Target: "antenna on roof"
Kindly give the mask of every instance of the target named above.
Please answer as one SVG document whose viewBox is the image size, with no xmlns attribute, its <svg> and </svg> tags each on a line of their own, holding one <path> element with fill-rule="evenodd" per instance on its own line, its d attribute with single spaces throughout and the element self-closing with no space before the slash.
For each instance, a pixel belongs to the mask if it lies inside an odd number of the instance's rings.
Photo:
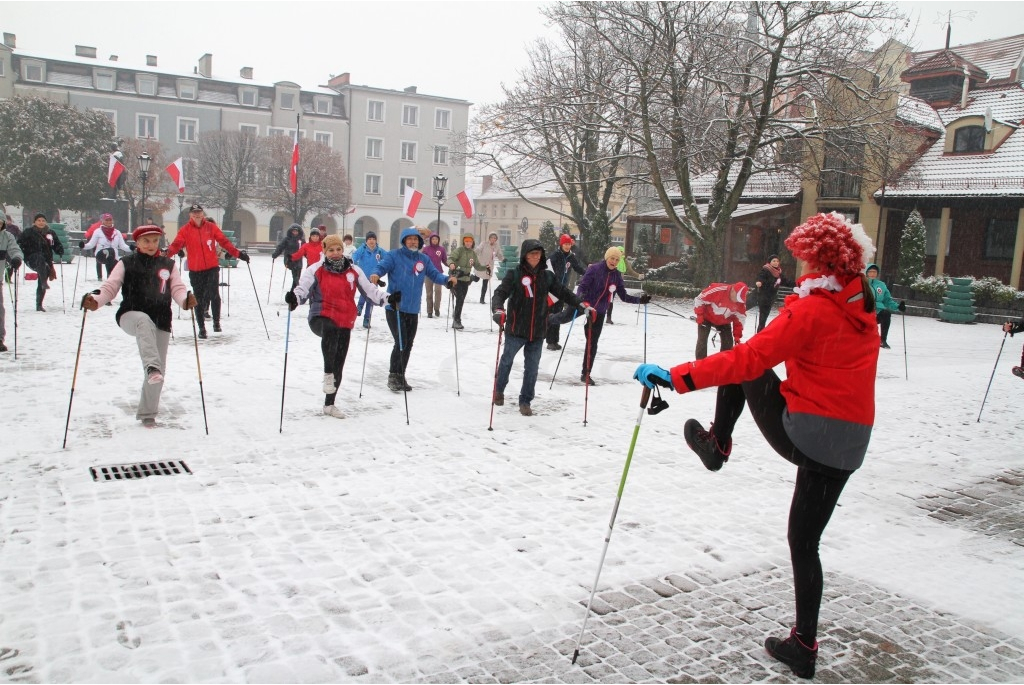
<svg viewBox="0 0 1024 685">
<path fill-rule="evenodd" d="M 946 27 L 946 34 L 945 49 L 949 50 L 950 44 L 952 19 L 965 19 L 972 22 L 978 11 L 970 10 L 955 11 L 957 12 L 950 11 L 943 13 L 938 13 L 938 17 L 934 24 Z"/>
</svg>

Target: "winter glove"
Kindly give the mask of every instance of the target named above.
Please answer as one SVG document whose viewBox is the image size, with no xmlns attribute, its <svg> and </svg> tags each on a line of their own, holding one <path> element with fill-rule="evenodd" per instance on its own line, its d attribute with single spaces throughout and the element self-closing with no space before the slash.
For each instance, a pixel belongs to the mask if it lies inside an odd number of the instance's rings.
<svg viewBox="0 0 1024 685">
<path fill-rule="evenodd" d="M 397 310 L 402 298 L 402 294 L 401 291 L 397 291 L 387 296 L 387 302 L 392 308 Z"/>
<path fill-rule="evenodd" d="M 8 262 L 9 266 L 12 271 L 17 271 L 22 264 L 22 260 L 16 257 L 12 257 Z"/>
<path fill-rule="evenodd" d="M 491 277 L 492 271 L 491 267 L 487 267 L 486 270 L 486 272 L 489 279 Z"/>
<path fill-rule="evenodd" d="M 903 312 L 905 312 L 907 307 L 905 301 L 901 300 L 898 305 L 898 311 Z"/>
<path fill-rule="evenodd" d="M 386 281 L 378 279 L 376 282 L 376 285 L 381 288 L 385 288 L 386 286 Z"/>
<path fill-rule="evenodd" d="M 650 302 L 652 298 L 649 293 L 642 293 L 639 298 L 639 303 L 645 305 Z"/>
<path fill-rule="evenodd" d="M 80 250 L 85 248 L 85 242 L 84 240 L 80 240 L 78 244 Z"/>
<path fill-rule="evenodd" d="M 250 257 L 247 253 L 247 252 L 243 250 L 239 252 L 238 259 L 248 264 L 250 261 Z"/>
<path fill-rule="evenodd" d="M 500 326 L 504 325 L 506 318 L 506 312 L 502 309 L 498 309 L 494 311 L 492 317 L 493 321 Z"/>
<path fill-rule="evenodd" d="M 588 303 L 584 302 L 579 305 L 577 309 L 579 315 L 588 317 L 592 321 L 596 320 L 597 316 L 596 310 L 594 310 Z"/>
<path fill-rule="evenodd" d="M 652 389 L 657 385 L 671 389 L 673 386 L 670 373 L 666 370 L 654 364 L 643 364 L 638 366 L 633 376 L 634 380 L 638 381 L 643 385 Z"/>
<path fill-rule="evenodd" d="M 94 299 L 91 293 L 86 293 L 83 297 L 81 303 L 81 308 L 85 309 L 89 311 L 96 311 L 99 306 L 98 302 Z"/>
<path fill-rule="evenodd" d="M 181 308 L 185 310 L 190 310 L 197 306 L 197 300 L 192 292 L 188 292 L 184 303 Z"/>
<path fill-rule="evenodd" d="M 298 301 L 296 296 L 293 291 L 290 291 L 285 294 L 285 300 L 289 307 L 289 310 L 292 311 L 296 309 L 298 305 Z"/>
</svg>

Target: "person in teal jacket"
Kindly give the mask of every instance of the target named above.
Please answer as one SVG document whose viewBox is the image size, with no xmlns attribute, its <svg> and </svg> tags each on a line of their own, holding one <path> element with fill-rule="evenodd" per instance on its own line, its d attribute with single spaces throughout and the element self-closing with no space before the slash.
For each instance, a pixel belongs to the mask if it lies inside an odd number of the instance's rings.
<svg viewBox="0 0 1024 685">
<path fill-rule="evenodd" d="M 887 339 L 887 335 L 891 324 L 891 312 L 896 311 L 905 312 L 906 306 L 904 301 L 897 303 L 892 297 L 885 283 L 879 279 L 879 267 L 873 263 L 868 265 L 865 272 L 875 296 L 876 318 L 880 326 L 881 348 L 890 349 Z"/>
<path fill-rule="evenodd" d="M 390 360 L 388 388 L 394 392 L 409 391 L 413 388 L 406 383 L 405 373 L 416 333 L 424 283 L 428 277 L 433 283 L 456 285 L 456 277 L 449 277 L 434 267 L 429 258 L 421 252 L 423 238 L 415 227 L 408 227 L 400 233 L 400 247 L 385 253 L 369 279 L 376 285 L 381 276 L 388 275 L 388 294 L 401 293 L 397 311 L 391 303 L 385 307 L 386 321 L 395 341 Z"/>
</svg>

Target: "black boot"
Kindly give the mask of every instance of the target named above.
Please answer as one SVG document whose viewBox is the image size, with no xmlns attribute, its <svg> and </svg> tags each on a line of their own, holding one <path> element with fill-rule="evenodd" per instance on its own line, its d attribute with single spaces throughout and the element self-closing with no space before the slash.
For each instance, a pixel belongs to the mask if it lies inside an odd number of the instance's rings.
<svg viewBox="0 0 1024 685">
<path fill-rule="evenodd" d="M 457 330 L 462 330 L 465 328 L 462 324 L 460 319 L 456 319 L 453 321 L 452 328 L 453 328 Z"/>
<path fill-rule="evenodd" d="M 401 389 L 408 392 L 413 390 L 412 386 L 408 384 L 404 375 L 404 374 L 399 374 L 399 381 L 402 387 Z"/>
<path fill-rule="evenodd" d="M 815 671 L 815 666 L 818 646 L 816 640 L 810 648 L 802 641 L 793 628 L 789 637 L 785 640 L 774 637 L 767 638 L 765 642 L 765 649 L 770 656 L 790 667 L 794 674 L 802 678 L 813 678 Z"/>
<path fill-rule="evenodd" d="M 684 425 L 684 437 L 687 444 L 699 457 L 706 468 L 711 471 L 718 471 L 728 459 L 731 449 L 731 438 L 723 449 L 711 431 L 706 431 L 696 419 L 688 419 Z"/>
<path fill-rule="evenodd" d="M 388 389 L 394 392 L 402 392 L 403 388 L 403 385 L 401 381 L 401 375 L 397 373 L 389 373 L 388 382 Z"/>
</svg>

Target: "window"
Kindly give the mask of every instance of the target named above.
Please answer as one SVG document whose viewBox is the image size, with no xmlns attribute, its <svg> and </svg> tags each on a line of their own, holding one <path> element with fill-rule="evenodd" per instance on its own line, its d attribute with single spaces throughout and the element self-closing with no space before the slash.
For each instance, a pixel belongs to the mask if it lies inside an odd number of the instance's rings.
<svg viewBox="0 0 1024 685">
<path fill-rule="evenodd" d="M 178 96 L 180 99 L 191 100 L 195 100 L 197 95 L 197 86 L 196 82 L 188 80 L 179 80 L 177 84 L 178 88 Z"/>
<path fill-rule="evenodd" d="M 320 114 L 327 115 L 331 114 L 332 108 L 332 103 L 329 97 L 316 97 L 314 102 L 315 106 L 315 113 Z"/>
<path fill-rule="evenodd" d="M 325 145 L 328 147 L 332 147 L 333 134 L 329 132 L 314 132 L 314 141 Z"/>
<path fill-rule="evenodd" d="M 986 228 L 984 258 L 989 259 L 1012 260 L 1014 255 L 1014 247 L 1016 235 L 1017 223 L 1016 219 L 999 219 L 993 218 L 988 221 Z"/>
<path fill-rule="evenodd" d="M 513 212 L 512 216 L 515 218 L 519 217 L 518 216 L 518 206 L 517 204 L 513 204 L 512 208 Z"/>
<path fill-rule="evenodd" d="M 5 75 L 5 64 L 3 60 L 0 60 L 0 77 L 6 76 Z"/>
<path fill-rule="evenodd" d="M 369 159 L 383 159 L 383 139 L 375 138 L 366 138 L 366 157 Z"/>
<path fill-rule="evenodd" d="M 375 174 L 366 174 L 365 177 L 364 192 L 368 195 L 381 195 L 381 182 L 382 178 L 381 175 Z"/>
<path fill-rule="evenodd" d="M 157 92 L 157 79 L 149 76 L 139 76 L 137 79 L 137 91 L 139 95 L 150 96 L 155 96 Z"/>
<path fill-rule="evenodd" d="M 258 93 L 257 89 L 249 87 L 243 87 L 239 89 L 239 103 L 245 106 L 256 106 L 258 103 Z"/>
<path fill-rule="evenodd" d="M 385 104 L 383 101 L 373 100 L 368 100 L 367 105 L 367 121 L 373 121 L 384 122 L 384 108 Z"/>
<path fill-rule="evenodd" d="M 406 162 L 416 162 L 416 142 L 402 141 L 401 145 L 400 160 Z"/>
<path fill-rule="evenodd" d="M 825 155 L 819 183 L 819 196 L 827 198 L 840 198 L 855 199 L 860 197 L 861 189 L 860 171 L 863 155 L 863 143 L 835 132 L 830 132 L 825 139 Z"/>
<path fill-rule="evenodd" d="M 986 133 L 984 126 L 966 126 L 956 130 L 954 137 L 954 141 L 953 152 L 959 153 L 984 152 Z"/>
<path fill-rule="evenodd" d="M 437 129 L 450 130 L 451 126 L 451 110 L 445 109 L 435 109 L 435 128 Z"/>
<path fill-rule="evenodd" d="M 23 61 L 22 63 L 23 77 L 25 81 L 36 82 L 43 82 L 44 78 L 44 74 L 43 63 L 37 62 Z"/>
<path fill-rule="evenodd" d="M 178 143 L 197 143 L 198 120 L 193 118 L 186 118 L 178 117 Z"/>
<path fill-rule="evenodd" d="M 115 75 L 113 72 L 105 71 L 96 71 L 94 77 L 94 85 L 97 90 L 113 91 L 115 87 Z"/>
<path fill-rule="evenodd" d="M 117 112 L 114 110 L 95 109 L 91 110 L 103 115 L 109 119 L 113 124 L 114 126 L 115 136 L 117 132 Z"/>
<path fill-rule="evenodd" d="M 258 176 L 257 165 L 251 164 L 244 167 L 241 181 L 243 186 L 255 186 L 258 182 Z"/>
<path fill-rule="evenodd" d="M 290 138 L 294 138 L 295 129 L 290 129 L 274 127 L 268 127 L 268 136 L 272 137 L 279 136 L 286 136 Z M 302 132 L 300 132 L 298 137 L 303 138 L 304 136 Z"/>
<path fill-rule="evenodd" d="M 198 163 L 196 159 L 188 158 L 183 158 L 183 170 L 185 183 L 192 183 L 197 176 Z"/>
<path fill-rule="evenodd" d="M 409 177 L 400 177 L 399 182 L 399 197 L 404 197 L 405 188 L 408 186 L 415 188 L 416 184 L 415 178 Z"/>
<path fill-rule="evenodd" d="M 433 163 L 436 165 L 448 165 L 448 146 L 435 146 L 433 153 Z"/>
<path fill-rule="evenodd" d="M 506 205 L 502 203 L 501 207 L 500 216 L 505 218 L 506 214 Z"/>
<path fill-rule="evenodd" d="M 279 101 L 281 109 L 290 110 L 294 109 L 295 97 L 294 93 L 281 93 Z"/>
<path fill-rule="evenodd" d="M 158 117 L 155 115 L 141 114 L 137 114 L 136 117 L 137 124 L 136 129 L 136 138 L 158 138 Z"/>
<path fill-rule="evenodd" d="M 255 137 L 259 135 L 259 126 L 250 124 L 240 124 L 239 129 L 241 133 L 251 135 Z"/>
<path fill-rule="evenodd" d="M 418 126 L 418 106 L 410 105 L 403 105 L 402 125 Z"/>
<path fill-rule="evenodd" d="M 934 218 L 924 218 L 926 233 L 925 252 L 926 256 L 936 256 L 938 251 L 938 245 L 940 225 L 941 220 L 938 216 Z M 951 218 L 947 237 L 947 241 L 944 254 L 948 257 L 953 225 Z"/>
<path fill-rule="evenodd" d="M 282 187 L 285 182 L 285 169 L 282 167 L 272 167 L 267 169 L 266 174 L 266 183 L 267 187 Z"/>
</svg>

